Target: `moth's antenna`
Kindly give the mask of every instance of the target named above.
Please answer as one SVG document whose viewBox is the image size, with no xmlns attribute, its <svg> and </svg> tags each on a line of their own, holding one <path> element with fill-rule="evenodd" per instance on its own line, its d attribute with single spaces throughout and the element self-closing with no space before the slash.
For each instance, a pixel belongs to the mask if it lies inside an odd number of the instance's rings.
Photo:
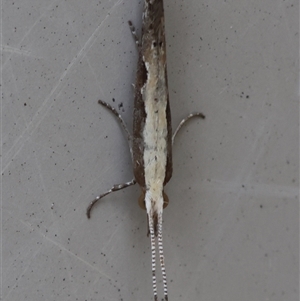
<svg viewBox="0 0 300 301">
<path fill-rule="evenodd" d="M 153 219 L 152 214 L 150 214 L 148 215 L 149 223 L 149 228 L 151 243 L 151 250 L 152 268 L 152 281 L 153 287 L 154 301 L 157 301 L 157 293 L 156 274 L 156 244 L 154 230 L 153 223 Z"/>
<path fill-rule="evenodd" d="M 162 274 L 163 281 L 164 295 L 165 301 L 168 301 L 168 296 L 167 281 L 165 265 L 164 261 L 163 246 L 162 227 L 162 214 L 161 212 L 158 216 L 158 242 L 159 256 Z"/>
</svg>

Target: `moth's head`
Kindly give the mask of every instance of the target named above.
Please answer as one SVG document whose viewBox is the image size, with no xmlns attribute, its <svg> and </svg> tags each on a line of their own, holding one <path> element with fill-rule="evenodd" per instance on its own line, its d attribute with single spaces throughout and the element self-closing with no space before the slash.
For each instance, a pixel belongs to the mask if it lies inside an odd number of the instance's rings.
<svg viewBox="0 0 300 301">
<path fill-rule="evenodd" d="M 145 195 L 145 191 L 142 191 L 142 192 L 138 200 L 139 205 L 142 209 L 146 210 Z M 163 190 L 163 208 L 166 208 L 168 206 L 169 200 L 169 199 L 166 193 Z"/>
</svg>

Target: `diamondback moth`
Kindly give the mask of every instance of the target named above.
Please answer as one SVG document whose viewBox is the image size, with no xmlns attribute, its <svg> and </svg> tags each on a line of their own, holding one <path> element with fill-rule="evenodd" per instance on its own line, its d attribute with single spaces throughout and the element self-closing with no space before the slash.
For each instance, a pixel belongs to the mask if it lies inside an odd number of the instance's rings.
<svg viewBox="0 0 300 301">
<path fill-rule="evenodd" d="M 181 121 L 172 136 L 170 105 L 169 100 L 167 74 L 165 33 L 163 0 L 144 0 L 144 6 L 142 18 L 142 31 L 140 40 L 137 36 L 131 21 L 128 22 L 138 49 L 138 62 L 136 78 L 133 116 L 133 134 L 130 133 L 122 117 L 115 108 L 100 99 L 99 103 L 112 112 L 117 118 L 125 132 L 129 145 L 133 167 L 134 178 L 126 183 L 115 185 L 109 190 L 95 198 L 87 208 L 87 217 L 90 218 L 91 210 L 100 199 L 114 191 L 120 190 L 138 183 L 141 188 L 141 194 L 139 198 L 139 205 L 147 211 L 148 231 L 151 242 L 152 278 L 154 300 L 158 301 L 156 279 L 156 237 L 163 282 L 164 300 L 168 301 L 167 279 L 164 260 L 162 230 L 162 218 L 163 210 L 169 203 L 168 197 L 164 191 L 164 187 L 169 181 L 172 175 L 172 147 L 175 137 L 180 129 L 189 119 L 195 117 L 206 118 L 203 114 L 198 112 L 189 114 L 186 118 Z"/>
</svg>

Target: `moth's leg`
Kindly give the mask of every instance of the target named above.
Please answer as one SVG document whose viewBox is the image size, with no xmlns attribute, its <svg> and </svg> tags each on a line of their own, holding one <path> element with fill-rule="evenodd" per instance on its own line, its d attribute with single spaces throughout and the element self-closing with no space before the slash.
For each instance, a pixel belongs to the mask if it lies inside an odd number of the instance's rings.
<svg viewBox="0 0 300 301">
<path fill-rule="evenodd" d="M 205 119 L 205 115 L 199 112 L 195 112 L 197 113 L 191 113 L 185 118 L 180 122 L 174 133 L 172 137 L 172 146 L 174 143 L 174 141 L 177 134 L 182 127 L 186 122 L 192 118 L 197 117 L 204 119 Z"/>
<path fill-rule="evenodd" d="M 136 184 L 136 180 L 134 179 L 132 179 L 132 180 L 126 183 L 115 185 L 109 190 L 102 194 L 98 196 L 91 202 L 87 208 L 87 209 L 86 213 L 88 218 L 90 218 L 91 212 L 91 211 L 93 207 L 100 199 L 109 194 L 112 192 L 120 190 L 126 188 L 135 184 Z"/>
<path fill-rule="evenodd" d="M 101 100 L 99 100 L 98 103 L 110 110 L 117 118 L 120 123 L 121 124 L 124 131 L 125 131 L 126 137 L 128 141 L 129 146 L 131 154 L 132 154 L 132 137 L 122 117 L 117 111 L 116 109 L 109 104 Z"/>
<path fill-rule="evenodd" d="M 132 23 L 131 21 L 128 21 L 129 26 L 133 37 L 137 46 L 138 50 L 140 47 L 140 42 L 138 37 L 137 36 L 135 28 Z"/>
</svg>

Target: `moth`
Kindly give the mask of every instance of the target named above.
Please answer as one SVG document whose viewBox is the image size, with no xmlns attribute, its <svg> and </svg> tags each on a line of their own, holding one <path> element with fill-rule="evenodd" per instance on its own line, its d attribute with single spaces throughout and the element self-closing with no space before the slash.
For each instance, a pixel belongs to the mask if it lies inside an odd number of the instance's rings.
<svg viewBox="0 0 300 301">
<path fill-rule="evenodd" d="M 122 117 L 115 108 L 100 99 L 99 104 L 103 105 L 115 115 L 125 132 L 129 145 L 133 167 L 134 178 L 126 183 L 115 185 L 109 190 L 95 198 L 87 208 L 87 215 L 89 219 L 93 207 L 100 199 L 114 191 L 120 190 L 138 183 L 141 189 L 141 194 L 138 201 L 140 206 L 147 211 L 148 235 L 151 241 L 152 277 L 154 300 L 158 301 L 156 278 L 156 237 L 158 246 L 159 259 L 161 267 L 164 293 L 164 301 L 168 300 L 167 280 L 164 259 L 162 230 L 163 210 L 169 203 L 168 197 L 164 191 L 164 187 L 172 177 L 172 146 L 177 133 L 188 120 L 194 117 L 206 118 L 203 114 L 198 112 L 190 114 L 180 122 L 176 130 L 172 133 L 167 74 L 165 30 L 163 0 L 145 0 L 142 18 L 142 30 L 140 40 L 136 34 L 135 29 L 131 21 L 128 22 L 138 49 L 138 62 L 136 80 L 134 87 L 135 92 L 133 116 L 133 133 L 130 133 Z"/>
</svg>

